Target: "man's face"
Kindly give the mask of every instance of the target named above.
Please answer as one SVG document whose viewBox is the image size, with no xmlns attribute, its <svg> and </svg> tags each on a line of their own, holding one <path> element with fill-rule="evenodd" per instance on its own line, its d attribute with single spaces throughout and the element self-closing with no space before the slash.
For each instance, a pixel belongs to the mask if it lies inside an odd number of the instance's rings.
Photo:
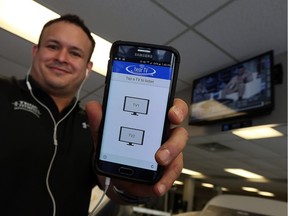
<svg viewBox="0 0 288 216">
<path fill-rule="evenodd" d="M 88 37 L 81 28 L 73 24 L 66 22 L 58 22 L 49 26 L 44 30 L 40 44 L 33 48 L 33 60 L 31 74 L 36 81 L 51 95 L 56 96 L 74 96 L 81 83 L 85 78 L 86 70 L 91 70 L 92 66 L 92 62 L 88 62 L 89 55 L 91 48 L 91 43 Z"/>
<path fill-rule="evenodd" d="M 245 70 L 243 67 L 239 69 L 239 75 L 243 75 Z"/>
</svg>

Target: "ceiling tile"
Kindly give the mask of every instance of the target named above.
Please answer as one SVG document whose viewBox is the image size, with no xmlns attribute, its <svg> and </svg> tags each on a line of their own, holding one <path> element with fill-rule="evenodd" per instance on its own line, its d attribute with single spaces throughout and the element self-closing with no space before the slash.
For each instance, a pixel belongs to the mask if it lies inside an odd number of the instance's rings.
<svg viewBox="0 0 288 216">
<path fill-rule="evenodd" d="M 193 136 L 189 137 L 189 138 L 187 146 L 188 147 L 192 145 L 201 144 L 210 142 L 212 141 L 208 140 L 206 136 Z"/>
<path fill-rule="evenodd" d="M 229 131 L 227 132 L 221 132 L 213 134 L 207 136 L 206 139 L 213 141 L 221 142 L 224 141 L 236 141 L 238 140 L 239 141 L 243 139 L 241 138 L 240 137 L 233 134 Z"/>
<path fill-rule="evenodd" d="M 157 2 L 168 10 L 174 15 L 185 22 L 189 25 L 193 25 L 195 23 L 199 20 L 208 15 L 215 10 L 223 5 L 225 3 L 230 1 L 226 0 L 192 0 L 194 1 L 188 0 L 181 0 L 181 4 L 177 1 L 173 0 L 155 0 L 155 2 Z"/>
<path fill-rule="evenodd" d="M 4 58 L 7 60 L 19 65 L 20 66 L 29 68 L 30 65 L 32 60 L 32 48 L 33 44 L 9 32 L 0 28 L 1 41 L 0 46 L 0 57 Z"/>
<path fill-rule="evenodd" d="M 56 0 L 40 0 L 39 2 L 47 6 L 51 9 L 61 14 L 66 13 L 74 13 L 80 15 L 95 34 L 96 34 L 111 42 L 118 40 L 127 40 L 163 44 L 171 38 L 175 36 L 179 31 L 183 31 L 185 27 L 179 22 L 164 11 L 157 7 L 150 1 L 146 1 L 136 0 L 132 1 L 128 0 L 123 0 L 119 1 L 115 0 L 108 1 L 102 0 L 89 2 L 89 7 L 84 6 L 82 1 L 72 0 L 64 0 L 60 1 Z M 85 7 L 85 10 L 78 10 L 82 8 Z"/>
<path fill-rule="evenodd" d="M 264 149 L 266 149 L 277 154 L 287 158 L 287 136 L 283 136 L 281 137 L 280 137 L 264 139 L 253 140 L 253 143 L 260 147 Z"/>
<path fill-rule="evenodd" d="M 286 170 L 287 173 L 287 158 L 282 158 L 278 157 L 276 158 L 272 158 L 274 159 L 269 161 L 272 161 L 274 165 L 278 167 L 279 169 Z"/>
<path fill-rule="evenodd" d="M 1 57 L 0 56 L 1 74 L 0 76 L 9 77 L 14 76 L 19 79 L 23 79 L 26 75 L 28 70 L 28 68 L 21 65 L 14 63 L 16 62 L 11 62 L 11 61 Z"/>
<path fill-rule="evenodd" d="M 266 158 L 266 160 L 263 160 L 263 158 L 259 159 L 261 158 L 251 158 L 247 160 L 246 159 L 246 163 L 259 168 L 262 169 L 279 169 L 279 167 L 273 163 L 273 161 L 275 158 L 276 157 L 272 157 L 270 158 Z"/>
<path fill-rule="evenodd" d="M 287 135 L 287 124 L 282 124 L 284 125 L 281 125 L 273 128 L 280 132 L 284 134 L 285 135 Z"/>
<path fill-rule="evenodd" d="M 179 92 L 186 89 L 190 88 L 191 86 L 185 82 L 184 82 L 179 79 L 178 78 L 177 83 L 176 92 Z"/>
<path fill-rule="evenodd" d="M 196 29 L 239 60 L 273 49 L 278 53 L 281 53 L 287 50 L 287 0 L 281 0 L 276 1 L 266 0 L 242 0 L 240 1 L 235 1 L 227 7 L 222 10 L 221 13 L 218 13 L 201 23 Z"/>
<path fill-rule="evenodd" d="M 221 51 L 195 33 L 190 31 L 178 38 L 169 45 L 175 47 L 180 52 L 181 58 L 180 68 L 179 73 L 179 77 L 181 80 L 190 81 L 192 85 L 193 78 L 198 77 L 208 72 L 213 72 L 218 68 L 223 68 L 223 62 L 230 63 L 234 61 Z"/>
<path fill-rule="evenodd" d="M 85 82 L 85 84 L 83 86 L 83 90 L 85 90 L 87 92 L 94 92 L 94 91 L 103 87 L 105 83 L 105 77 L 95 72 L 91 72 L 90 76 L 89 76 Z"/>
<path fill-rule="evenodd" d="M 87 102 L 90 101 L 97 101 L 101 103 L 102 103 L 103 98 L 100 96 L 96 94 L 91 94 L 87 95 L 83 96 L 85 97 L 80 97 L 80 106 L 84 108 Z"/>
<path fill-rule="evenodd" d="M 248 155 L 252 157 L 275 157 L 280 156 L 274 152 L 268 150 L 268 149 L 260 147 L 261 146 L 256 145 L 252 142 L 247 141 L 243 140 L 245 141 L 238 141 L 232 142 L 226 141 L 228 142 L 222 142 L 222 144 L 226 145 L 231 148 L 235 149 L 237 151 Z"/>
</svg>

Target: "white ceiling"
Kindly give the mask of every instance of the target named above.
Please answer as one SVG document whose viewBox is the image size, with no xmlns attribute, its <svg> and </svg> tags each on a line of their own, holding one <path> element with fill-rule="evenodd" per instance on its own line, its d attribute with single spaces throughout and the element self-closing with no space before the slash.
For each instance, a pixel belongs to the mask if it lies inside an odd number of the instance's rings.
<svg viewBox="0 0 288 216">
<path fill-rule="evenodd" d="M 75 0 L 38 0 L 39 3 L 60 14 L 75 13 L 82 17 L 93 32 L 111 42 L 118 40 L 127 40 L 168 45 L 177 48 L 182 56 L 177 91 L 181 98 L 181 91 L 191 88 L 193 79 L 200 76 L 269 50 L 273 49 L 276 55 L 287 52 L 287 0 L 183 0 L 179 1 L 171 0 L 97 0 L 91 1 L 85 0 L 81 1 Z M 204 136 L 190 137 L 187 147 L 184 152 L 185 167 L 201 172 L 210 177 L 204 181 L 226 187 L 233 193 L 241 193 L 240 186 L 254 186 L 262 190 L 276 193 L 276 199 L 286 200 L 287 190 L 287 137 L 247 141 L 240 139 L 228 132 L 220 132 Z M 31 61 L 31 43 L 0 29 L 0 75 L 5 76 L 13 75 L 20 78 L 25 76 Z M 87 100 L 94 99 L 102 101 L 103 87 L 105 78 L 94 72 L 85 85 L 81 96 L 84 104 Z M 241 168 L 253 171 L 270 179 L 270 183 L 251 183 L 223 171 L 227 166 Z M 195 145 L 208 142 L 217 142 L 230 147 L 235 151 L 223 152 L 208 152 L 196 147 Z M 278 128 L 287 135 L 286 123 Z M 287 117 L 287 112 L 282 114 Z"/>
</svg>

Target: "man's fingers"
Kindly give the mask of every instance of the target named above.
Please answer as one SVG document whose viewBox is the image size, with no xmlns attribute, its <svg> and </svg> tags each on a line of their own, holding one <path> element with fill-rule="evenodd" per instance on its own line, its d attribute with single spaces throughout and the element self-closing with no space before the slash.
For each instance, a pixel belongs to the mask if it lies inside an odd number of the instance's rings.
<svg viewBox="0 0 288 216">
<path fill-rule="evenodd" d="M 187 130 L 181 127 L 177 127 L 172 130 L 169 138 L 160 148 L 157 152 L 155 156 L 156 160 L 160 165 L 164 166 L 168 164 L 177 157 L 177 155 L 181 153 L 185 147 L 186 143 L 188 139 L 188 134 Z"/>
<path fill-rule="evenodd" d="M 183 156 L 181 152 L 166 168 L 165 166 L 165 171 L 161 179 L 155 184 L 153 189 L 156 196 L 161 196 L 165 194 L 171 187 L 176 179 L 178 178 L 181 173 L 183 166 Z"/>
<path fill-rule="evenodd" d="M 174 101 L 174 104 L 169 111 L 168 115 L 169 117 L 169 119 L 172 124 L 177 124 L 175 125 L 181 124 L 186 117 L 188 113 L 188 107 L 186 103 L 182 100 L 178 98 L 177 97 Z"/>
</svg>

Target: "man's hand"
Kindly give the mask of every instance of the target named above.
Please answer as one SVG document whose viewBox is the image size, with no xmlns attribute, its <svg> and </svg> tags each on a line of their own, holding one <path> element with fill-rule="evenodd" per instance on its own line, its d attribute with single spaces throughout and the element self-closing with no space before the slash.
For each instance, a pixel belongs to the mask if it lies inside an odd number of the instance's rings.
<svg viewBox="0 0 288 216">
<path fill-rule="evenodd" d="M 162 196 L 170 189 L 174 182 L 178 177 L 181 173 L 183 166 L 183 157 L 182 152 L 186 144 L 188 138 L 188 134 L 186 130 L 182 127 L 174 127 L 171 131 L 169 139 L 160 147 L 156 153 L 155 157 L 158 164 L 164 167 L 163 175 L 159 181 L 154 185 L 147 185 L 128 182 L 123 180 L 113 179 L 111 180 L 111 184 L 112 184 L 126 193 L 129 194 L 141 197 L 156 196 Z M 95 144 L 97 144 L 99 127 L 102 116 L 102 112 L 100 103 L 94 102 L 89 102 L 86 106 L 86 110 L 89 120 L 90 126 Z M 180 99 L 175 99 L 173 107 L 169 111 L 168 116 L 170 121 L 172 125 L 177 125 L 181 124 L 187 115 L 188 111 L 188 108 L 186 103 Z M 112 190 L 109 190 L 108 195 L 110 198 L 116 201 L 120 201 Z M 99 175 L 99 179 L 104 182 L 105 177 Z M 102 187 L 103 189 L 103 182 Z"/>
</svg>

